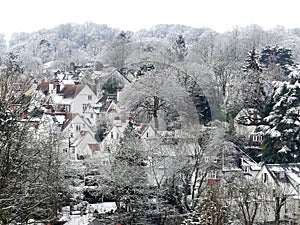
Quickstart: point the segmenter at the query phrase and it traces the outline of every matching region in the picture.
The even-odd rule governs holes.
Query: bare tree
[[[173,116],[175,120],[180,118],[177,118],[184,113],[185,108],[188,107],[187,101],[188,99],[188,94],[184,88],[178,83],[174,71],[170,68],[165,68],[163,69],[156,69],[149,71],[144,75],[140,77],[131,85],[127,87],[122,91],[121,102],[127,104],[127,108],[132,111],[137,120],[141,120],[145,122],[150,122],[153,117],[154,121],[154,125],[155,129],[159,129],[159,117],[163,118],[163,117],[168,115]],[[126,101],[127,96],[137,96],[131,100],[133,101]]]
[[[57,211],[59,208],[59,199],[63,199],[62,196],[59,161],[59,135],[55,132],[50,132],[50,125],[47,133],[41,133],[32,122],[32,118],[37,110],[29,110],[31,101],[29,96],[25,95],[26,84],[13,83],[21,78],[18,74],[18,64],[14,64],[14,58],[9,58],[9,62],[1,72],[0,122],[1,120],[0,131],[0,223],[4,225],[14,223],[23,223],[32,218],[47,221],[55,219]],[[34,96],[31,96],[32,101]]]

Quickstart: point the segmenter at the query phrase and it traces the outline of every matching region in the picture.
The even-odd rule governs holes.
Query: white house
[[[156,135],[155,131],[151,124],[140,124],[140,125],[136,127],[136,129],[138,133],[142,139],[149,138],[154,138]]]
[[[300,163],[292,163],[290,164],[266,164],[262,166],[259,172],[256,177],[259,180],[264,184],[270,189],[270,198],[269,207],[270,207],[269,221],[274,221],[274,212],[275,198],[278,197],[281,199],[284,197],[288,198],[284,202],[284,204],[280,212],[280,216],[282,220],[284,219],[291,222],[298,222],[296,223],[288,223],[291,224],[299,224],[300,216],[299,218],[300,212]]]
[[[93,105],[91,105],[89,104],[85,110],[83,114],[83,117],[87,122],[91,128],[92,129],[95,131],[96,131],[98,123],[98,116],[94,109]]]
[[[68,84],[63,87],[53,98],[53,102],[55,105],[55,111],[71,112],[81,114],[79,115],[84,115],[84,113],[88,107],[90,105],[94,105],[97,101],[98,100],[96,95],[94,91],[87,85],[79,84],[70,85]]]
[[[245,108],[240,111],[234,119],[234,127],[237,134],[237,135],[246,137],[248,141],[246,144],[249,146],[260,146],[260,145],[263,140],[263,136],[255,131],[261,119],[261,118],[258,114],[257,110],[253,108]]]
[[[82,131],[81,130],[80,135],[72,144],[72,151],[73,149],[75,159],[81,159],[85,158],[86,154],[85,150],[88,144],[99,144],[92,133],[87,131]]]
[[[83,148],[82,154],[84,158],[89,158],[96,159],[97,161],[97,163],[99,163],[104,166],[109,165],[110,160],[110,152],[105,149],[101,149],[101,147],[100,143],[88,143],[84,149]]]
[[[62,130],[63,130],[65,134],[70,135],[72,134],[73,139],[77,139],[77,137],[79,137],[82,131],[87,131],[93,134],[94,134],[93,130],[91,129],[90,125],[87,120],[84,119],[80,114],[76,113],[66,113],[65,116],[65,120],[62,126]]]
[[[120,123],[115,123],[111,129],[108,133],[106,137],[105,136],[106,141],[117,140],[118,140],[123,137],[125,129],[126,129],[127,125],[128,124]]]
[[[208,179],[208,183],[214,183],[218,182],[224,178],[229,178],[237,174],[243,174],[248,180],[255,179],[256,175],[260,170],[261,166],[256,162],[253,159],[234,144],[231,142],[225,142],[219,147],[215,148],[214,146],[210,146],[204,150],[201,164],[200,169],[207,172],[209,174]]]
[[[238,135],[249,137],[251,133],[253,133],[257,126],[257,122],[261,119],[260,118],[256,109],[250,108],[246,108],[244,109],[243,109],[238,113],[234,119],[234,127]]]
[[[86,158],[92,158],[97,154],[100,152],[100,143],[88,143],[86,146],[81,152],[85,159]]]

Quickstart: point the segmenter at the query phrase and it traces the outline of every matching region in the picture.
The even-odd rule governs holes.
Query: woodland
[[[116,202],[118,210],[107,218],[101,218],[104,224],[113,224],[118,220],[122,224],[257,224],[258,208],[267,205],[269,200],[264,198],[270,190],[258,182],[245,179],[240,173],[224,180],[224,184],[212,188],[205,185],[206,165],[202,165],[203,151],[216,151],[232,145],[248,154],[258,163],[300,163],[300,67],[300,29],[286,29],[280,26],[267,30],[257,25],[235,27],[224,33],[219,33],[209,28],[194,28],[182,25],[159,25],[135,32],[118,30],[102,25],[87,22],[83,24],[62,24],[52,29],[45,29],[30,33],[14,33],[8,42],[0,34],[0,83],[0,224],[26,224],[30,219],[57,224],[62,208],[73,204],[80,194],[76,188],[86,172],[97,171],[93,179],[97,184],[95,190],[86,191],[85,196],[102,197]],[[135,119],[141,122],[153,120],[156,130],[162,129],[160,119],[164,118],[166,127],[170,130],[182,127],[181,139],[189,140],[189,145],[177,144],[177,139],[167,139],[168,145],[172,145],[177,157],[165,161],[165,175],[167,179],[155,180],[155,185],[146,185],[146,167],[155,169],[163,158],[156,158],[155,151],[164,150],[165,140],[154,140],[146,145],[137,138],[133,128],[129,125],[119,143],[112,147],[114,153],[110,168],[100,166],[93,160],[83,162],[85,172],[61,156],[60,149],[61,133],[55,128],[46,126],[38,132],[32,129],[29,121],[21,123],[18,112],[10,109],[10,100],[18,98],[13,93],[13,84],[49,81],[53,76],[53,70],[62,73],[70,70],[70,61],[83,70],[74,77],[83,84],[98,85],[102,78],[97,72],[109,67],[126,77],[132,74],[137,81],[129,88],[123,87],[122,104],[131,110]],[[264,138],[258,151],[246,147],[247,139],[237,134],[233,125],[234,118],[243,109],[256,109],[260,119],[247,118]],[[279,193],[274,209],[275,224],[279,224],[278,212],[288,197]],[[109,80],[101,85],[104,92],[114,93],[122,84]],[[192,162],[186,153],[192,150]]]

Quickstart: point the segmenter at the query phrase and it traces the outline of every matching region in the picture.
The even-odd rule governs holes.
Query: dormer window
[[[80,125],[76,125],[76,131],[80,131],[81,130],[81,126]]]

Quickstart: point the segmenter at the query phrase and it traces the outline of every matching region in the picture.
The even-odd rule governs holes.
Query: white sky
[[[0,33],[4,33],[8,37],[14,32],[32,32],[44,28],[48,29],[64,23],[76,23],[81,24],[88,21],[100,24],[106,24],[114,28],[136,31],[143,28],[147,29],[158,24],[182,24],[194,27],[208,27],[220,32],[228,31],[236,26],[246,26],[252,24],[256,24],[268,29],[280,24],[286,28],[291,28],[300,27],[300,0],[184,0],[2,0],[0,5],[1,9],[0,14]]]

